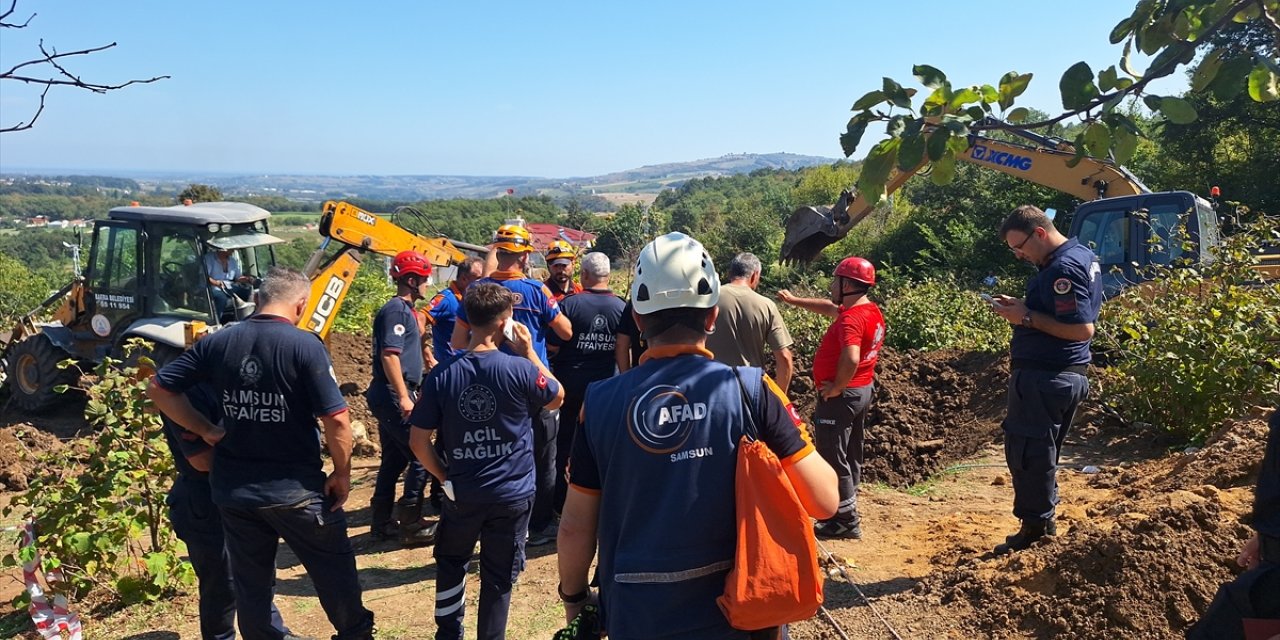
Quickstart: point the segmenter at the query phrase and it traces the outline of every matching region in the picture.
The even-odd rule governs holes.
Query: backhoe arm
[[[359,268],[364,253],[369,252],[385,256],[393,256],[403,251],[412,250],[423,254],[433,265],[444,266],[460,263],[466,256],[461,249],[484,254],[486,247],[453,241],[443,237],[430,238],[418,234],[348,203],[328,201],[324,205],[319,229],[324,238],[320,247],[313,253],[304,269],[304,273],[312,282],[311,296],[298,326],[313,332],[326,339]],[[327,249],[334,240],[347,247],[326,261]]]
[[[1074,150],[1069,144],[1061,143],[1051,146],[1051,140],[1030,132],[1011,131],[1042,145],[1032,146],[975,135],[969,137],[970,146],[958,159],[1054,189],[1086,201],[1099,198],[1149,193],[1148,189],[1126,169],[1108,160],[1085,156],[1073,168],[1068,164],[1074,156]],[[793,213],[787,224],[782,250],[783,260],[811,261],[827,246],[846,236],[851,229],[874,210],[876,204],[859,195],[846,190],[833,208],[802,207]],[[919,172],[925,165],[924,161],[909,172],[894,170],[886,186],[886,194],[893,194],[912,176]],[[926,132],[936,127],[925,125]]]

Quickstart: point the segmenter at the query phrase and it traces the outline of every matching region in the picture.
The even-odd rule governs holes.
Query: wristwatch
[[[1031,311],[1028,310],[1024,315],[1021,320],[1020,324],[1024,327],[1028,328],[1032,328],[1033,320]]]

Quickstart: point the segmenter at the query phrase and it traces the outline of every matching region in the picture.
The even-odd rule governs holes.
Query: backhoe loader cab
[[[4,348],[7,378],[14,403],[28,410],[39,410],[57,399],[54,386],[72,381],[77,372],[57,369],[57,362],[70,358],[86,366],[101,362],[105,356],[119,357],[126,339],[138,336],[153,342],[153,357],[162,364],[188,346],[187,327],[197,322],[214,327],[248,316],[253,310],[252,289],[275,261],[271,246],[283,241],[268,233],[269,212],[253,205],[228,201],[169,207],[128,206],[111,209],[108,219],[95,222],[87,266],[82,274],[23,319]],[[230,308],[216,309],[208,276],[220,250],[227,251],[248,281]],[[61,300],[52,322],[35,323],[35,318]]]

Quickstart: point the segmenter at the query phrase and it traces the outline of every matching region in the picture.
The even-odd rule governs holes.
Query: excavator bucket
[[[843,238],[848,231],[846,226],[848,219],[847,207],[852,198],[852,192],[845,190],[835,206],[805,206],[797,208],[787,220],[784,238],[781,249],[781,259],[785,262],[811,262],[829,245]]]

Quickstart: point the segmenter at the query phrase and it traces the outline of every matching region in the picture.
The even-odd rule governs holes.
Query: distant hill
[[[176,192],[193,183],[214,185],[228,198],[245,195],[286,197],[292,200],[317,202],[329,199],[360,198],[409,201],[427,199],[478,198],[498,197],[512,190],[518,195],[546,194],[555,197],[599,193],[654,193],[693,179],[741,174],[763,169],[796,169],[834,163],[837,159],[786,153],[733,154],[711,159],[654,165],[592,177],[551,178],[518,176],[376,175],[355,175],[345,176],[266,174],[238,176],[217,174],[159,172],[149,175],[144,171],[126,172],[147,192]]]

